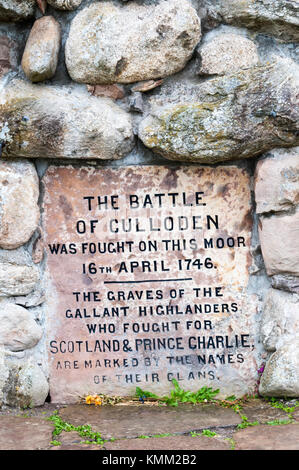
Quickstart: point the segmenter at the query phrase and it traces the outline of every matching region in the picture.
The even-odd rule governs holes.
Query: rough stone
[[[49,388],[48,382],[40,366],[32,363],[27,363],[29,364],[24,365],[19,372],[19,383],[17,393],[19,396],[28,397],[28,406],[42,406],[48,396]]]
[[[153,89],[159,86],[163,83],[163,79],[159,80],[150,80],[143,82],[141,82],[137,84],[132,87],[132,92],[145,92]]]
[[[0,104],[0,137],[5,143],[2,155],[12,157],[40,158],[45,156],[49,158],[108,159],[120,159],[131,150],[134,144],[134,138],[130,116],[110,100],[90,96],[87,90],[83,87],[60,87],[40,85],[33,85],[20,80],[16,79],[8,83],[2,92]]]
[[[4,363],[5,367],[8,372],[6,380],[2,385],[2,403],[7,406],[17,408],[29,408],[42,406],[44,403],[48,394],[48,382],[41,367],[36,363],[35,363],[33,358],[27,359],[25,357],[14,357],[19,353],[7,353]]]
[[[49,450],[53,451],[58,451],[62,450],[63,451],[71,451],[82,450],[86,451],[87,450],[96,451],[103,450],[101,449],[103,448],[96,444],[91,445],[82,443],[83,441],[81,440],[81,444],[64,444],[57,446],[51,446]]]
[[[22,245],[28,241],[36,229],[39,221],[40,214],[38,205],[39,189],[39,180],[34,166],[31,162],[25,161],[10,161],[0,160],[0,247],[6,249],[14,249]]]
[[[85,423],[89,423],[94,431],[101,432],[102,437],[108,439],[113,438],[135,438],[142,435],[152,435],[166,433],[185,433],[220,426],[235,426],[241,423],[241,417],[231,409],[209,404],[196,405],[182,404],[177,407],[170,407],[148,406],[142,405],[138,406],[107,406],[96,408],[92,406],[72,405],[60,410],[59,414],[63,420],[76,426]]]
[[[16,265],[16,264],[0,262],[0,297],[6,297],[13,296],[26,295],[33,291],[36,285],[39,280],[39,274],[36,268],[32,266]]]
[[[242,415],[246,416],[249,422],[256,422],[256,421],[260,424],[265,424],[270,421],[276,420],[283,421],[289,419],[288,414],[283,410],[279,408],[275,408],[263,400],[255,398],[247,400],[242,405]]]
[[[284,290],[288,292],[299,294],[299,277],[283,275],[273,275],[271,278],[271,284],[273,288],[278,289]]]
[[[261,216],[259,222],[259,234],[262,253],[267,273],[270,276],[277,274],[286,274],[294,276],[299,276],[299,210],[293,214],[291,214],[267,217]]]
[[[29,250],[27,250],[25,245],[20,246],[20,247],[13,250],[9,250],[1,249],[0,252],[0,263],[4,263],[6,264],[32,266],[32,258],[29,252]]]
[[[261,325],[261,336],[265,349],[269,351],[275,351],[286,342],[291,341],[296,335],[299,336],[299,296],[278,290],[274,289],[269,289],[264,301]]]
[[[68,448],[71,446],[77,446],[77,450],[78,449],[78,445],[82,444],[82,437],[80,436],[79,435],[77,431],[63,431],[59,436],[59,442],[62,444],[59,447],[60,450],[62,445],[63,448]],[[87,444],[84,444],[81,448],[85,449]],[[99,446],[97,448],[99,451]],[[94,448],[96,448],[96,447],[95,445]]]
[[[292,149],[274,149],[264,158],[258,162],[255,174],[255,189],[256,211],[259,214],[270,212],[278,212],[291,209],[299,203],[299,147]]]
[[[193,437],[189,436],[166,436],[164,437],[159,437],[135,439],[118,440],[114,442],[109,442],[104,444],[104,449],[113,451],[126,450],[174,450],[172,451],[181,450],[215,450],[219,451],[224,450],[230,450],[230,445],[228,441],[222,441],[216,437],[198,436]]]
[[[30,32],[25,48],[22,60],[22,67],[27,78],[33,82],[38,82],[50,79],[54,76],[56,71],[61,37],[61,32],[59,23],[51,16],[45,16],[37,20],[36,20]]]
[[[299,397],[299,339],[297,335],[297,339],[282,346],[273,353],[267,362],[260,381],[259,392],[261,396],[288,397]]]
[[[36,4],[35,0],[0,0],[0,21],[4,21],[6,22],[26,20],[32,17],[34,13]]]
[[[200,38],[200,21],[194,9],[187,0],[169,0],[151,4],[144,5],[133,2],[123,6],[117,5],[110,2],[100,2],[89,6],[80,11],[72,22],[65,50],[68,72],[74,81],[93,84],[129,83],[168,76],[182,69],[190,58]]]
[[[0,39],[0,78],[10,71],[17,68],[17,64],[16,43],[7,36],[1,34]]]
[[[200,2],[207,10],[207,21],[212,23],[216,21],[222,22],[239,26],[245,26],[252,29],[274,35],[285,41],[298,40],[299,36],[298,30],[299,22],[298,17],[299,8],[297,0],[277,0],[274,2],[271,0],[260,0],[257,2],[250,0],[201,0]]]
[[[269,449],[278,447],[282,449],[290,449],[298,444],[298,421],[290,424],[279,426],[261,425],[265,422],[274,419],[285,419],[289,416],[281,410],[272,407],[263,399],[256,399],[244,403],[243,411],[250,421],[258,421],[260,425],[241,430],[235,431],[236,424],[229,424],[221,417],[216,427],[207,428],[217,433],[216,437],[197,436],[183,435],[185,427],[184,420],[181,431],[175,432],[170,428],[164,433],[174,433],[170,436],[158,437],[159,433],[154,432],[142,435],[153,435],[157,437],[142,439],[127,438],[104,443],[104,445],[86,444],[76,431],[63,432],[55,439],[60,441],[62,445],[56,446],[50,442],[53,438],[51,434],[54,429],[53,424],[45,419],[55,413],[61,416],[61,411],[64,406],[56,407],[52,404],[46,403],[42,406],[28,409],[23,411],[17,408],[4,408],[0,410],[0,446],[2,450],[10,448],[26,449],[35,448],[59,451],[60,450],[98,450],[98,457],[102,451],[116,449],[123,446],[132,451],[135,446],[150,450],[151,442],[165,446],[162,450],[178,450],[183,442],[186,449],[195,450],[198,445],[207,445],[207,450],[212,446],[217,446],[221,443],[228,446],[235,439],[237,450],[241,445],[244,450],[249,449],[253,446],[259,446],[263,449],[266,444]],[[106,406],[100,410],[82,404],[71,410],[74,415],[79,412],[79,420],[72,423],[81,425],[90,423],[89,417],[95,416],[99,417]],[[127,409],[127,405],[114,407],[114,413],[106,413],[107,420],[106,427],[110,419],[113,426],[117,427],[117,409]],[[147,408],[147,415],[150,416],[152,411],[157,420],[159,407],[151,405],[138,405],[134,408]],[[220,407],[203,406],[193,406],[194,411],[204,407],[208,408],[207,413],[217,414]],[[296,399],[284,401],[286,406],[295,406]],[[127,414],[127,420],[129,424],[131,417],[138,419],[138,415]],[[178,419],[183,415],[183,410],[178,407]],[[102,435],[100,420],[98,419],[97,429]],[[179,425],[174,419],[168,423]],[[89,414],[80,412],[89,408]],[[172,408],[172,414],[175,415],[176,410]],[[252,408],[252,413],[248,410],[248,406]],[[44,427],[43,423],[48,426],[48,430]],[[296,410],[292,415],[296,418]],[[68,422],[70,415],[66,415]],[[142,429],[141,422],[138,429]],[[218,449],[225,450],[224,446]],[[37,435],[39,428],[41,433]],[[201,432],[202,428],[196,431]]]
[[[82,1],[83,0],[47,0],[47,3],[57,9],[62,10],[74,10],[79,7]]]
[[[50,450],[57,450],[55,451],[63,450],[61,451],[68,450],[66,451],[73,450],[92,450],[99,451],[104,450],[103,445],[93,444],[87,444],[85,440],[82,440],[82,437],[79,436],[78,432],[74,431],[70,431],[66,432],[63,431],[58,437],[60,445],[53,446]]]
[[[159,104],[162,98],[153,99],[150,114],[142,120],[139,129],[139,136],[145,145],[166,158],[173,160],[208,163],[253,157],[277,146],[289,147],[298,144],[298,129],[299,125],[297,99],[298,66],[293,62],[286,59],[280,59],[269,65],[258,66],[212,79],[193,87],[183,98],[174,94],[174,103],[171,96],[165,96],[164,104]]]
[[[0,416],[0,450],[36,450],[47,449],[50,447],[50,443],[52,439],[53,428],[53,424],[41,418],[28,418],[13,416]]]
[[[28,310],[18,305],[0,302],[0,347],[4,347],[10,351],[21,351],[32,348],[38,343],[42,336],[43,332],[41,327],[37,324],[32,315]]]
[[[27,295],[25,296],[21,296],[11,297],[10,300],[11,301],[19,305],[23,306],[27,308],[40,306],[40,305],[46,301],[43,289],[39,285],[36,289]]]
[[[9,369],[6,363],[5,362],[5,352],[3,348],[0,348],[0,410],[2,406],[5,399],[5,395],[3,392],[3,390],[7,381],[9,377]]]
[[[198,48],[198,50],[201,60],[199,71],[200,74],[205,75],[211,75],[215,74],[220,75],[233,72],[243,68],[249,68],[258,64],[259,60],[256,44],[246,37],[236,34],[226,33],[218,35]]]
[[[265,425],[250,427],[236,432],[233,437],[235,444],[235,450],[271,450],[275,451],[284,450],[299,450],[299,424],[288,424],[275,426]]]
[[[44,254],[44,243],[42,237],[38,237],[35,241],[32,248],[32,259],[33,263],[38,264],[43,260]]]
[[[142,94],[141,92],[133,92],[129,97],[130,112],[131,111],[141,113],[143,113],[145,107],[143,99]]]
[[[115,100],[124,98],[125,94],[123,89],[118,85],[114,84],[112,85],[87,85],[87,90],[88,88],[89,93],[95,96],[100,96],[110,98]]]

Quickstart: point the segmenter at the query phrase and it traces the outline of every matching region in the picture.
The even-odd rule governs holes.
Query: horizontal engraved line
[[[133,281],[104,281],[104,284],[117,284],[134,283],[153,282],[164,282],[181,281],[185,281],[194,280],[191,278],[180,278],[178,279],[156,279]]]

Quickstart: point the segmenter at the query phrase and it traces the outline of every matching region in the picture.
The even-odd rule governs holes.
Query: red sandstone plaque
[[[246,170],[233,166],[215,167],[189,166],[172,169],[161,166],[127,167],[115,169],[70,166],[54,167],[49,168],[43,180],[44,187],[43,220],[46,250],[47,323],[51,397],[53,402],[76,402],[80,396],[97,393],[120,395],[133,395],[137,387],[159,394],[167,394],[173,387],[172,380],[176,379],[182,388],[192,390],[207,386],[221,390],[218,396],[241,395],[253,391],[257,379],[256,352],[254,346],[256,335],[255,325],[256,301],[247,291],[251,261],[250,249],[252,224],[251,211],[250,178]]]

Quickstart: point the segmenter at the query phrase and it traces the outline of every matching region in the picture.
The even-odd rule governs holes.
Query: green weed
[[[148,398],[154,398],[158,401],[167,405],[176,407],[180,403],[191,403],[195,404],[199,403],[212,401],[217,394],[219,393],[219,389],[215,390],[211,388],[205,386],[198,390],[197,392],[187,391],[181,388],[178,383],[176,379],[173,379],[172,382],[174,386],[174,390],[171,391],[169,396],[160,397],[150,392],[142,390],[138,386],[136,389],[136,396],[142,400]]]
[[[148,391],[142,390],[140,387],[136,387],[136,396],[141,399],[150,398],[158,399],[160,398],[156,395]]]
[[[56,440],[54,440],[50,442],[51,445],[56,446],[60,446],[61,444],[61,442]]]
[[[59,435],[64,431],[66,432],[75,431],[82,437],[88,439],[82,442],[89,443],[101,445],[108,441],[102,438],[100,433],[92,431],[91,425],[85,425],[75,426],[62,420],[62,419],[56,412],[47,419],[54,424],[53,438]]]
[[[247,417],[245,415],[241,415],[242,423],[241,423],[237,425],[237,429],[243,429],[248,427],[253,426],[259,425],[259,421],[249,422]]]
[[[235,443],[234,439],[230,438],[226,438],[226,440],[230,443],[231,449],[231,450],[235,450],[236,443]]]
[[[190,435],[193,437],[198,437],[203,435],[209,437],[213,437],[217,435],[216,433],[207,429],[206,429],[201,432],[199,432],[191,431]]]
[[[211,431],[207,429],[202,431],[202,435],[210,437],[212,437],[216,436],[216,432]]]
[[[164,437],[171,436],[174,434],[168,433],[161,433],[161,434],[147,435],[141,435],[137,437],[141,439],[154,438],[159,438]]]
[[[291,407],[284,404],[282,400],[278,400],[280,399],[273,397],[269,397],[271,398],[266,398],[266,399],[272,407],[279,409],[287,413],[291,419],[293,417],[292,414],[299,405],[299,401],[297,400],[295,404]]]
[[[279,420],[281,419],[274,419],[276,420],[269,421],[265,424],[270,425],[281,425],[288,424],[292,423],[292,419],[285,419]]]

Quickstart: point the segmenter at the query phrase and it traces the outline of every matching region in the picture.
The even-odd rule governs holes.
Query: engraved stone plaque
[[[196,390],[204,386],[220,390],[218,397],[233,395],[240,396],[254,391],[257,379],[256,352],[256,298],[248,292],[252,222],[251,214],[250,176],[245,169],[233,165],[216,167],[198,166],[167,167],[161,166],[122,167],[116,169],[66,166],[50,167],[44,177],[43,221],[46,251],[47,324],[51,398],[53,402],[76,402],[78,398],[91,393],[101,393],[124,396],[135,394],[136,386],[160,395],[167,394],[173,387],[172,380],[176,379],[184,390]]]

